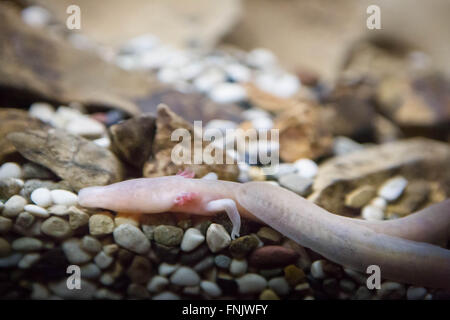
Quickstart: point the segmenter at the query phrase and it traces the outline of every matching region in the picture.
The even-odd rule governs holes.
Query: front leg
[[[233,229],[232,227],[231,237],[233,240],[239,237],[241,222],[240,216],[238,211],[236,205],[235,201],[231,199],[222,199],[218,200],[210,201],[206,206],[207,211],[216,212],[225,211],[232,223]]]

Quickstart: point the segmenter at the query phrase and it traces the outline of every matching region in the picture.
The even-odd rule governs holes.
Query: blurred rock
[[[108,150],[98,146],[94,143],[80,137],[69,134],[64,131],[57,129],[51,129],[47,131],[43,130],[33,130],[22,132],[9,133],[8,138],[22,155],[29,160],[37,163],[49,169],[61,178],[67,181],[75,191],[88,186],[104,185],[120,181],[122,180],[122,166],[118,159]]]
[[[351,213],[345,208],[345,196],[353,190],[363,185],[379,186],[387,179],[395,175],[400,175],[409,180],[422,179],[441,183],[443,192],[450,195],[450,170],[448,166],[450,162],[450,148],[447,144],[423,138],[413,138],[384,144],[379,146],[370,147],[348,154],[332,158],[321,165],[313,186],[313,194],[308,198],[328,210],[337,214],[347,214]]]

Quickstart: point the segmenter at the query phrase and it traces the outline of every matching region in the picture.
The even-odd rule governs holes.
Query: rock
[[[124,224],[119,226],[115,229],[113,233],[115,242],[119,245],[129,250],[139,254],[143,254],[147,252],[150,248],[150,243],[146,236],[143,234],[141,230],[134,226],[128,224]]]
[[[231,263],[232,259],[229,257],[225,255],[217,255],[216,257],[215,255],[214,261],[217,267],[224,269],[228,269]]]
[[[68,222],[65,220],[61,218],[57,217],[50,217],[43,222],[41,226],[41,229],[43,233],[51,237],[58,239],[63,239],[67,237],[71,234],[71,230]]]
[[[364,186],[359,187],[351,192],[352,193],[347,194],[345,198],[345,205],[354,208],[360,208],[367,204],[376,194],[376,191],[374,187],[368,185],[364,185]]]
[[[45,218],[49,217],[49,214],[47,210],[46,209],[36,205],[31,205],[25,205],[24,208],[25,211],[39,218]],[[20,218],[20,215],[19,216]]]
[[[114,259],[114,258],[108,255],[103,251],[101,251],[94,257],[94,261],[97,266],[102,269],[106,269],[107,268],[113,263]]]
[[[212,256],[207,256],[196,264],[195,264],[193,268],[195,271],[200,273],[210,269],[214,266],[214,257]]]
[[[450,148],[444,143],[422,138],[414,138],[384,144],[330,159],[321,165],[313,186],[313,193],[308,199],[313,201],[320,206],[336,214],[350,214],[345,207],[345,196],[353,190],[363,185],[379,186],[389,178],[395,175],[399,175],[410,181],[417,179],[423,179],[431,181],[439,181],[443,186],[450,185],[450,170],[446,170],[450,159]],[[444,188],[445,192],[449,194],[448,188]]]
[[[182,252],[182,253],[179,257],[179,261],[181,264],[192,265],[200,261],[201,260],[210,253],[208,246],[205,244],[206,245],[201,245],[194,250],[188,253]]]
[[[62,248],[67,259],[70,263],[78,265],[83,264],[90,261],[92,259],[91,255],[86,252],[82,249],[82,245],[81,241],[75,238],[70,238],[72,239],[65,240],[62,245]]]
[[[160,225],[154,229],[154,235],[153,233],[154,240],[160,244],[167,246],[177,246],[181,243],[183,236],[183,230],[180,228],[172,226]]]
[[[366,205],[362,210],[362,215],[363,219],[370,221],[376,221],[383,220],[384,216],[384,212],[378,207],[371,205]]]
[[[316,163],[313,161],[309,159],[300,159],[296,161],[295,160],[294,165],[297,170],[297,173],[302,177],[311,179],[315,177],[316,176],[318,171],[318,167]]]
[[[427,289],[422,287],[418,287],[410,286],[407,290],[406,295],[408,300],[423,300],[427,294]]]
[[[290,286],[295,286],[302,281],[305,280],[305,274],[303,270],[294,265],[290,265],[284,268],[284,275],[287,282],[288,282]]]
[[[430,193],[430,187],[425,181],[419,180],[417,181],[413,181],[408,184],[403,194],[399,200],[395,203],[388,206],[387,211],[390,212],[394,212],[402,216],[407,215],[415,211],[427,200]]]
[[[152,293],[156,293],[160,292],[166,288],[169,284],[169,280],[165,277],[157,275],[155,276],[153,276],[147,285],[147,290]]]
[[[47,131],[38,130],[23,132],[9,133],[8,138],[22,155],[29,160],[37,163],[49,169],[61,178],[65,180],[76,190],[89,186],[110,184],[121,180],[123,172],[121,164],[115,156],[109,151],[83,138],[69,134],[64,131],[57,129],[51,129]]]
[[[136,168],[141,169],[146,161],[149,159],[152,152],[153,137],[155,133],[155,117],[149,114],[143,114],[117,124],[111,126],[108,131],[111,142],[111,148],[116,155],[124,161]]]
[[[106,214],[95,214],[89,217],[89,231],[91,235],[97,236],[109,234],[113,232],[114,230],[114,222],[112,218],[108,215]]]
[[[200,278],[196,272],[192,269],[187,267],[180,267],[174,272],[170,278],[171,283],[176,285],[185,286],[194,286],[199,284],[200,282]]]
[[[215,253],[229,246],[231,242],[231,237],[222,225],[212,223],[209,227],[206,234],[206,241],[210,250],[214,253]]]
[[[381,284],[381,288],[377,291],[377,296],[381,299],[392,300],[396,300],[401,299],[405,297],[406,290],[404,285],[396,282],[386,281]]]
[[[7,162],[0,166],[0,180],[11,178],[21,178],[22,176],[22,168],[16,163],[11,162]]]
[[[135,256],[131,264],[126,273],[127,275],[133,283],[138,283],[140,284],[147,283],[150,278],[151,274],[152,268],[151,262],[148,259],[141,256]]]
[[[172,292],[165,291],[153,296],[152,300],[180,300],[180,297],[176,294]]]
[[[305,178],[301,176],[296,173],[292,174],[290,174],[281,176],[279,180],[280,185],[285,188],[290,190],[302,196],[306,196],[307,195],[311,192],[311,188],[313,183],[313,179]]]
[[[145,163],[143,170],[144,177],[154,177],[166,175],[174,175],[180,170],[187,169],[195,173],[196,177],[201,177],[210,172],[215,172],[221,180],[230,180],[234,181],[238,178],[239,171],[236,163],[230,164],[226,164],[226,155],[219,162],[214,160],[212,164],[194,164],[193,159],[189,159],[188,163],[176,163],[172,161],[172,155],[173,149],[177,144],[181,149],[185,148],[178,142],[171,139],[172,133],[177,129],[185,129],[189,132],[191,139],[191,146],[195,136],[201,139],[196,129],[195,133],[193,126],[173,112],[166,105],[159,105],[157,110],[156,131],[153,143],[153,157]],[[202,147],[206,148],[209,142],[204,141]],[[194,149],[192,156],[196,153]]]
[[[21,269],[27,269],[31,267],[34,264],[41,258],[41,254],[37,253],[28,253],[27,255],[26,253],[20,261],[19,260],[18,267]]]
[[[387,181],[379,188],[378,193],[379,196],[385,199],[389,202],[392,202],[398,199],[403,192],[406,187],[408,183],[408,181],[403,177],[399,176],[391,178]]]
[[[96,291],[96,285],[86,280],[81,279],[81,288],[77,290],[72,290],[68,288],[66,279],[57,282],[53,282],[49,284],[49,288],[54,294],[63,299],[74,300],[87,300],[92,299]]]
[[[253,235],[247,235],[238,238],[232,241],[229,247],[229,250],[233,257],[238,258],[243,258],[246,256],[256,248],[257,248],[259,244],[259,240]]]
[[[281,296],[287,295],[290,291],[289,283],[288,283],[284,277],[275,277],[268,281],[268,286],[277,294]]]
[[[28,162],[23,165],[23,178],[28,180],[29,179],[53,180],[57,177],[49,170],[35,163],[31,162]]]
[[[178,247],[170,247],[162,245],[158,243],[154,242],[153,251],[159,260],[162,261],[169,263],[176,263],[178,259],[178,257],[180,250]]]
[[[387,202],[384,198],[378,197],[377,197],[370,201],[370,205],[378,208],[383,211],[385,210],[387,206]]]
[[[180,266],[179,264],[169,264],[164,262],[159,265],[158,272],[161,276],[168,276],[177,270]]]
[[[269,289],[266,289],[262,291],[259,297],[260,300],[280,300],[280,299],[273,290]]]
[[[38,239],[29,237],[23,237],[17,239],[12,242],[11,246],[14,250],[19,251],[26,251],[24,252],[31,251],[37,251],[41,249],[42,249],[43,245],[42,241]]]
[[[22,253],[13,253],[9,255],[4,257],[0,257],[0,268],[9,268],[17,266],[17,265],[21,259],[22,259],[23,255]]]
[[[339,282],[339,287],[345,292],[351,293],[355,291],[356,287],[356,284],[352,281],[348,279],[341,279]]]
[[[241,277],[236,280],[237,281],[239,293],[244,294],[252,294],[259,293],[266,288],[267,283],[266,279],[261,276],[257,274],[251,273],[250,273]]]
[[[31,197],[32,192],[39,188],[44,188],[49,190],[61,189],[68,190],[72,190],[71,188],[66,181],[52,182],[54,181],[46,180],[31,179],[26,181],[25,182],[23,188],[20,193],[23,196],[28,199],[32,198]],[[51,195],[50,198],[51,200]]]
[[[18,195],[13,195],[4,205],[3,212],[3,216],[7,217],[12,218],[16,217],[18,214],[24,210],[24,207],[27,203],[26,199]]]
[[[279,130],[280,158],[286,162],[293,162],[302,158],[314,159],[325,154],[330,150],[332,141],[331,137],[327,131],[325,126],[322,124],[318,109],[312,106],[297,103],[294,108],[287,109],[276,118],[274,122],[274,128]]]
[[[35,218],[31,213],[27,212],[21,212],[16,219],[15,224],[20,227],[26,229],[30,228],[33,224],[35,220]],[[46,210],[39,207],[36,207],[43,210]],[[26,207],[29,205],[25,206]]]
[[[68,210],[67,206],[63,205],[52,205],[51,207],[47,208],[48,211],[51,215],[62,216],[60,217],[65,216],[69,214],[69,210]]]
[[[298,78],[294,75],[286,73],[273,73],[265,72],[260,74],[255,78],[255,83],[258,88],[279,98],[291,98],[299,91],[300,87],[300,82]]]
[[[205,241],[205,237],[198,229],[194,228],[190,228],[185,231],[185,232],[180,246],[182,251],[187,252],[194,250],[196,248]]]
[[[9,255],[11,251],[11,246],[9,242],[3,238],[0,238],[0,258],[1,258],[5,257]]]
[[[200,287],[207,295],[216,298],[214,297],[218,297],[222,295],[222,291],[219,286],[215,283],[210,281],[201,281],[200,286]]]
[[[147,291],[145,287],[139,284],[133,283],[132,283],[128,286],[127,291],[127,295],[132,299],[146,299],[150,298],[149,292]]]
[[[265,246],[256,249],[252,253],[249,258],[249,264],[256,267],[261,268],[272,268],[283,267],[287,265],[291,264],[295,262],[299,256],[294,250],[290,249],[280,246]]]
[[[366,286],[360,286],[353,297],[354,300],[369,300],[372,298],[372,294]]]
[[[242,259],[243,260],[233,259],[230,266],[230,273],[234,276],[240,276],[246,273],[247,271],[248,264],[246,260]]]
[[[333,154],[338,156],[348,154],[352,152],[357,151],[364,149],[364,146],[347,137],[343,136],[339,136],[334,138],[333,145]]]
[[[53,203],[57,205],[62,205],[69,206],[76,205],[78,201],[78,199],[77,195],[69,191],[65,190],[60,190],[56,189],[58,190],[53,190],[50,192]]]
[[[222,83],[215,86],[209,93],[210,98],[214,101],[218,103],[236,103],[245,100],[246,96],[246,92],[245,88],[238,84],[232,83]]]
[[[311,266],[311,270],[310,271],[312,276],[316,279],[323,279],[328,276],[333,277],[341,277],[342,274],[341,269],[339,266],[332,263],[328,261],[323,259],[319,259],[319,260],[314,261]]]
[[[4,234],[9,232],[11,230],[13,223],[11,219],[1,216],[0,217],[0,234]]]
[[[102,123],[91,118],[87,116],[82,115],[71,120],[66,124],[65,129],[70,133],[76,135],[82,136],[88,138],[97,138],[103,135],[105,131],[105,127]]]
[[[89,218],[90,218],[88,214],[82,210],[74,206],[72,206],[68,209],[69,217],[69,224],[71,229],[74,230],[78,229],[80,227],[87,225],[89,222]]]
[[[8,178],[0,180],[0,199],[8,199],[15,195],[19,194],[19,193],[24,185],[23,181],[19,179],[13,178]]]
[[[33,283],[32,286],[32,292],[30,296],[31,299],[34,300],[44,300],[48,299],[50,294],[48,289],[43,285],[39,283]]]
[[[101,251],[102,247],[102,245],[100,241],[92,236],[87,235],[82,238],[82,248],[86,251],[90,252],[91,253],[97,253]]]
[[[270,245],[277,244],[281,241],[282,237],[280,233],[273,229],[268,227],[261,227],[257,233],[257,235],[264,243],[265,244]]]

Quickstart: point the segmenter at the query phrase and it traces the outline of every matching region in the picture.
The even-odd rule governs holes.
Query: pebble
[[[130,298],[135,299],[146,299],[150,298],[150,294],[149,293],[145,287],[139,284],[133,283],[132,283],[128,286],[127,290],[127,294]]]
[[[265,243],[263,244],[271,245],[280,243],[282,236],[280,233],[271,228],[267,227],[261,227],[257,233],[257,236]]]
[[[18,267],[21,269],[27,269],[29,268],[39,260],[41,256],[39,253],[27,253],[29,254],[25,254],[22,259],[18,262]]]
[[[74,206],[72,206],[68,209],[69,219],[69,224],[71,229],[74,230],[78,229],[80,227],[87,225],[89,222],[89,216],[85,211],[81,210]]]
[[[270,130],[273,128],[274,124],[272,119],[267,117],[261,117],[263,118],[259,118],[252,120],[251,121],[252,127],[257,130],[260,131]]]
[[[14,250],[19,251],[36,251],[42,249],[43,245],[42,241],[38,239],[30,237],[22,237],[14,240],[11,245]]]
[[[292,173],[294,174],[290,174],[284,175],[279,178],[279,182],[281,186],[294,192],[302,196],[304,196],[308,195],[311,191],[313,180],[309,178],[306,178],[301,176],[296,173]]]
[[[11,219],[1,216],[0,217],[0,234],[6,233],[10,231],[12,227],[13,223]]]
[[[384,216],[384,212],[378,207],[371,205],[366,205],[362,210],[362,218],[369,221],[378,221],[383,220]]]
[[[366,286],[360,286],[353,297],[354,300],[369,300],[372,298],[372,294]]]
[[[54,204],[69,206],[76,205],[78,202],[78,196],[75,194],[69,191],[60,189],[58,189],[50,191],[51,197]]]
[[[105,288],[100,288],[102,289],[97,290],[95,294],[95,298],[101,300],[121,300],[123,299],[123,295],[109,290]]]
[[[107,137],[103,137],[93,140],[94,143],[99,146],[105,148],[109,148],[111,144],[111,140]]]
[[[345,205],[349,207],[356,208],[361,208],[369,202],[376,194],[376,189],[373,187],[368,185],[364,185],[354,190],[350,193],[346,195],[345,201]]]
[[[166,291],[153,296],[152,299],[153,300],[180,300],[180,298],[177,294],[167,291]]]
[[[222,225],[213,223],[214,224],[211,224],[207,230],[206,237],[206,241],[209,248],[213,253],[215,253],[229,246],[231,242],[231,238],[229,234]]]
[[[32,162],[28,162],[23,165],[22,170],[23,174],[22,175],[23,179],[29,180],[30,179],[42,179],[47,180],[45,179],[51,180],[55,178],[55,174],[46,168],[37,164]]]
[[[150,243],[148,239],[141,230],[134,226],[129,224],[122,224],[115,229],[113,233],[114,239],[116,243],[125,248],[129,250],[139,254],[143,254],[147,252],[150,248]]]
[[[181,242],[183,238],[183,230],[180,228],[174,226],[166,225],[159,225],[161,226],[157,226],[154,230],[153,237],[156,242],[163,245],[171,247],[176,246],[178,246]]]
[[[49,217],[49,212],[45,209],[39,206],[30,204],[24,206],[24,210],[35,216],[39,218],[45,218]],[[19,216],[20,218],[20,215]]]
[[[108,268],[112,263],[114,261],[113,257],[112,257],[108,255],[103,251],[101,251],[95,256],[94,261],[99,268],[104,269]]]
[[[101,274],[101,269],[94,263],[89,263],[80,267],[81,275],[82,278],[91,279],[97,279]]]
[[[103,124],[87,116],[80,116],[71,120],[66,124],[65,129],[66,130],[71,133],[77,135],[90,138],[97,137],[95,138],[102,136],[105,131],[105,128]]]
[[[284,276],[287,282],[292,286],[294,286],[305,280],[305,274],[303,270],[292,264],[284,268]]]
[[[24,22],[28,25],[32,27],[44,27],[49,24],[52,18],[52,16],[50,12],[46,9],[40,6],[36,5],[32,5],[25,8],[21,11],[21,17],[23,21]],[[45,104],[43,103],[35,103],[31,106],[39,104]]]
[[[22,170],[20,166],[16,163],[12,162],[5,162],[0,168],[0,180],[1,180],[9,178],[21,178],[22,174]]]
[[[22,259],[23,255],[22,253],[13,253],[9,255],[4,257],[1,257],[0,260],[0,268],[8,268],[17,266],[18,262]]]
[[[21,196],[17,195],[13,195],[4,205],[3,212],[2,211],[3,216],[10,218],[13,218],[17,216],[20,212],[24,211],[24,207],[27,203],[27,200]]]
[[[69,214],[69,210],[68,210],[67,206],[63,205],[52,205],[51,207],[47,208],[48,212],[52,215],[63,216],[65,216]]]
[[[218,176],[217,173],[213,172],[209,172],[209,173],[202,177],[202,179],[209,180],[218,180]]]
[[[68,222],[65,220],[61,218],[57,217],[50,217],[43,222],[41,226],[41,229],[43,233],[51,237],[53,237],[59,239],[65,238],[71,234],[71,230]]]
[[[155,293],[160,292],[166,288],[169,284],[169,280],[166,277],[157,275],[155,276],[153,276],[147,285],[147,290],[152,293]]]
[[[218,84],[222,83],[226,80],[223,72],[217,69],[211,69],[202,74],[195,79],[193,83],[196,89],[201,92],[206,93],[213,89]]]
[[[392,202],[398,199],[401,195],[406,187],[408,183],[408,182],[405,178],[401,176],[397,176],[392,178],[388,180],[379,188],[378,193],[379,196],[385,199],[389,202]]]
[[[81,279],[81,284],[80,289],[74,290],[69,289],[67,285],[67,278],[57,282],[50,283],[48,286],[51,291],[57,296],[63,299],[72,300],[87,300],[92,299],[96,291],[97,287],[96,285],[86,280]]]
[[[171,275],[170,280],[172,284],[183,286],[194,286],[199,284],[200,282],[200,277],[193,269],[186,267],[183,266],[179,268]]]
[[[113,232],[114,230],[114,222],[112,218],[108,215],[104,214],[95,214],[89,217],[89,233],[92,235],[97,236],[109,234]],[[133,227],[137,229],[137,228],[133,226]],[[125,225],[120,225],[123,226]]]
[[[222,104],[231,103],[236,103],[242,101],[246,99],[247,95],[245,88],[238,84],[232,83],[222,83],[215,86],[209,93],[210,98],[214,101],[218,103],[224,103]]]
[[[130,280],[135,283],[139,283],[142,284],[147,283],[151,275],[152,267],[152,266],[150,262],[147,258],[137,255],[133,258],[133,260],[131,264],[126,273]]]
[[[380,197],[375,197],[371,202],[370,200],[370,205],[377,207],[384,211],[385,210],[387,206],[387,202],[384,198]]]
[[[277,62],[277,58],[276,57],[270,50],[263,48],[256,48],[247,53],[246,62],[251,66],[259,68],[264,68],[272,66]]]
[[[62,249],[67,259],[70,263],[78,265],[83,264],[90,261],[93,257],[82,249],[82,243],[79,239],[73,238],[67,240],[62,243]]]
[[[270,289],[266,289],[262,291],[259,297],[260,300],[280,300],[280,299],[274,291]]]
[[[177,270],[180,266],[177,264],[169,264],[164,262],[160,264],[158,268],[158,273],[162,276],[168,276]]]
[[[295,160],[294,165],[297,170],[297,174],[305,178],[312,179],[316,176],[318,172],[318,168],[317,164],[313,161],[309,159],[300,159],[296,161]]]
[[[15,221],[15,225],[16,225],[22,228],[26,229],[30,228],[33,224],[35,220],[35,218],[31,213],[27,212],[21,212],[18,216]]]
[[[232,241],[229,247],[229,250],[233,257],[238,258],[243,258],[249,254],[251,252],[258,247],[259,243],[259,239],[254,235],[247,235],[238,238]]]
[[[8,178],[0,180],[0,198],[3,199],[8,199],[17,194],[19,194],[24,184],[23,180],[15,178]]]
[[[268,269],[282,267],[286,266],[295,262],[299,257],[298,253],[291,249],[280,246],[265,246],[256,249],[252,253],[249,258],[249,264],[255,267]]]
[[[339,136],[334,138],[333,145],[333,153],[337,156],[351,153],[360,150],[364,149],[364,146],[347,137],[343,136]]]
[[[342,279],[339,281],[339,285],[340,287],[344,292],[351,293],[356,289],[356,285],[352,280],[346,279]]]
[[[39,283],[33,283],[31,287],[32,289],[32,291],[30,297],[33,300],[45,300],[49,298],[49,290],[43,285]]]
[[[281,98],[290,98],[299,91],[301,85],[299,80],[296,76],[286,73],[278,74],[262,73],[256,77],[255,82],[256,86],[260,89],[266,92]]]
[[[279,296],[287,295],[290,291],[289,283],[287,281],[284,277],[276,277],[269,280],[268,283],[269,288],[273,290],[276,294],[281,295]]]
[[[381,288],[377,291],[377,296],[382,299],[384,299],[395,300],[404,298],[406,292],[405,287],[404,285],[396,282],[386,281],[381,284]]]
[[[30,197],[32,202],[33,202],[37,205],[44,208],[51,206],[53,204],[51,195],[50,191],[46,188],[37,188],[32,192]]]
[[[201,281],[200,284],[200,288],[208,295],[212,297],[218,297],[222,295],[222,291],[219,286],[215,283],[211,281]]]
[[[232,80],[236,82],[245,83],[251,80],[251,72],[249,68],[241,64],[235,63],[231,63],[233,64],[226,65],[224,69],[228,77]]]
[[[267,282],[265,278],[257,274],[253,273],[249,273],[249,274],[244,275],[237,279],[236,281],[238,285],[238,289],[241,294],[250,294],[259,293],[266,288],[267,284]]]
[[[266,278],[270,278],[281,275],[283,273],[283,269],[279,268],[275,268],[273,269],[260,269],[259,273]]]
[[[9,242],[3,238],[0,238],[0,258],[3,257],[8,256],[10,254],[11,250],[11,246]]]
[[[244,259],[239,260],[237,259],[233,259],[230,265],[230,273],[235,276],[240,276],[246,273],[247,272],[248,264],[246,260]]]
[[[207,256],[202,260],[197,263],[193,268],[196,272],[202,272],[208,270],[214,266],[214,257],[210,256]]]
[[[115,226],[118,226],[122,224],[130,224],[136,227],[139,227],[139,220],[129,216],[116,216],[114,219]]]
[[[311,264],[311,268],[310,271],[312,276],[316,279],[324,279],[326,276],[324,269],[324,265],[325,261],[323,260],[316,260]]]
[[[247,110],[246,110],[241,113],[242,117],[246,120],[251,121],[263,118],[264,119],[271,119],[271,117],[269,113],[268,112],[261,109],[252,108]]]
[[[423,300],[427,294],[427,289],[422,287],[418,287],[410,286],[407,290],[406,295],[408,300]]]
[[[231,263],[232,259],[229,257],[225,255],[216,255],[214,259],[216,266],[223,269],[228,269]]]
[[[183,293],[187,295],[196,296],[200,295],[200,286],[191,286],[187,287],[184,287],[183,289]]]

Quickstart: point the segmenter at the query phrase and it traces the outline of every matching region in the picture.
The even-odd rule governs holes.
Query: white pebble
[[[82,249],[80,240],[73,238],[65,241],[64,241],[62,245],[62,249],[67,259],[70,263],[79,265],[88,262],[92,259],[91,255],[90,255]]]
[[[205,238],[203,234],[197,229],[193,228],[189,228],[185,232],[180,246],[182,251],[187,252],[194,250],[196,248],[205,241]]]
[[[8,217],[14,217],[18,215],[19,213],[23,211],[24,207],[27,203],[26,199],[21,196],[17,195],[13,195],[4,205],[3,212],[3,216]]]
[[[109,138],[107,137],[103,137],[93,140],[94,143],[99,146],[105,148],[109,148],[111,144],[111,142]]]
[[[202,177],[202,179],[209,180],[218,180],[218,175],[214,172],[209,172],[209,173]]]
[[[297,77],[289,74],[276,75],[274,74],[267,74],[265,73],[260,75],[256,78],[255,82],[258,88],[266,92],[281,98],[289,98],[298,92],[300,88],[300,82]]]
[[[322,279],[326,277],[325,273],[323,269],[323,260],[315,260],[311,265],[311,270],[310,268],[311,274],[312,276],[317,279]]]
[[[214,87],[219,84],[224,82],[226,80],[224,75],[223,72],[217,69],[210,69],[196,78],[193,83],[196,89],[201,92],[206,93],[210,91]]]
[[[35,27],[41,27],[45,26],[50,23],[51,19],[51,15],[49,11],[44,8],[39,6],[34,5],[26,8],[21,11],[21,17],[24,22],[30,26]]]
[[[201,281],[200,286],[202,290],[210,296],[213,297],[219,297],[222,293],[221,289],[220,288],[216,283],[209,281]]]
[[[151,34],[143,34],[130,39],[121,49],[123,51],[127,53],[136,53],[145,52],[153,49],[158,46],[160,42],[158,38]]]
[[[51,123],[53,116],[54,118],[55,112],[54,108],[50,104],[41,102],[36,102],[38,103],[34,103],[30,106],[29,113],[31,116],[39,119],[44,122]]]
[[[230,64],[225,67],[225,71],[229,77],[230,78],[234,81],[238,82],[243,83],[249,82],[251,78],[251,72],[249,68],[243,65],[236,63],[232,64]]]
[[[251,108],[253,109],[249,109],[242,112],[242,116],[245,120],[250,121],[255,120],[261,118],[269,118],[270,120],[270,115],[268,112],[261,109]]]
[[[217,252],[227,247],[228,247],[231,242],[231,238],[229,234],[222,225],[213,223],[209,227],[206,234],[206,239],[208,246],[213,253]]]
[[[10,178],[21,178],[22,174],[22,170],[20,166],[16,163],[12,162],[5,162],[0,168],[0,180]]]
[[[257,274],[253,273],[249,273],[241,277],[236,280],[238,284],[239,291],[242,295],[243,294],[259,293],[266,288],[267,284],[267,282],[265,278]]]
[[[41,240],[35,238],[29,237],[22,237],[14,240],[11,245],[12,248],[17,251],[33,251],[40,250],[43,246],[43,244]]]
[[[36,189],[32,192],[30,197],[33,202],[37,205],[44,208],[48,207],[52,205],[52,199],[50,191],[46,188],[40,188]]]
[[[269,130],[273,128],[273,120],[267,117],[262,117],[260,118],[259,118],[251,120],[251,121],[253,128],[259,131],[260,130]]]
[[[147,287],[148,291],[154,293],[159,292],[166,288],[169,284],[169,280],[165,277],[157,275],[157,276],[152,277],[150,281],[148,282]]]
[[[241,85],[233,83],[223,83],[217,85],[210,91],[209,95],[212,100],[218,103],[234,103],[245,100],[247,96],[246,90]]]
[[[246,260],[244,259],[233,259],[230,265],[230,273],[235,276],[239,276],[244,274],[247,272],[248,264]]]
[[[366,205],[362,210],[362,215],[363,219],[370,221],[376,221],[383,220],[384,216],[384,212],[378,207],[370,205]]]
[[[50,191],[51,196],[53,203],[57,204],[58,205],[62,205],[69,206],[76,205],[78,201],[78,199],[77,195],[69,191],[65,190],[57,189],[58,190],[54,190]]]
[[[371,200],[370,204],[373,206],[377,207],[384,211],[385,210],[387,206],[387,202],[384,198],[380,197],[377,197],[372,200]]]
[[[247,54],[247,58],[246,60],[249,65],[252,66],[260,68],[264,68],[273,66],[277,61],[277,59],[275,55],[269,50],[262,48],[256,48],[251,51]]]
[[[163,68],[161,69],[160,69],[157,75],[158,80],[164,83],[174,83],[180,79],[180,72],[175,68]]]
[[[49,216],[49,214],[47,210],[39,206],[30,204],[31,205],[25,205],[24,210],[32,214],[37,217],[44,218],[50,217]]]
[[[174,293],[167,291],[158,294],[152,297],[152,300],[180,300],[180,297]]]
[[[408,183],[408,182],[404,177],[398,176],[393,178],[392,178],[387,181],[382,185],[378,191],[378,195],[390,202],[393,201],[397,200],[403,192],[406,187]]]
[[[289,285],[285,278],[283,277],[276,277],[269,280],[268,285],[273,291],[279,295],[286,295],[288,294],[290,290]]]
[[[180,266],[177,264],[173,265],[164,262],[159,265],[158,272],[161,276],[168,276],[177,270]]]
[[[41,255],[38,253],[28,253],[30,254],[25,254],[21,260],[19,261],[18,266],[21,269],[27,269],[29,268],[40,259]]]
[[[297,170],[297,173],[301,176],[305,178],[310,178],[310,179],[314,178],[317,174],[318,170],[318,168],[317,164],[313,161],[309,159],[300,159],[296,161],[295,160],[294,165]]]
[[[187,267],[182,266],[175,271],[170,278],[171,283],[182,286],[191,286],[198,285],[200,282],[200,278],[198,274],[192,269]]]
[[[87,116],[81,116],[69,121],[64,128],[69,132],[73,134],[82,136],[87,137],[97,137],[101,136],[105,132],[105,128],[103,124],[98,121]]]
[[[103,251],[101,251],[95,256],[94,261],[99,268],[104,269],[108,268],[110,266],[114,259]]]

